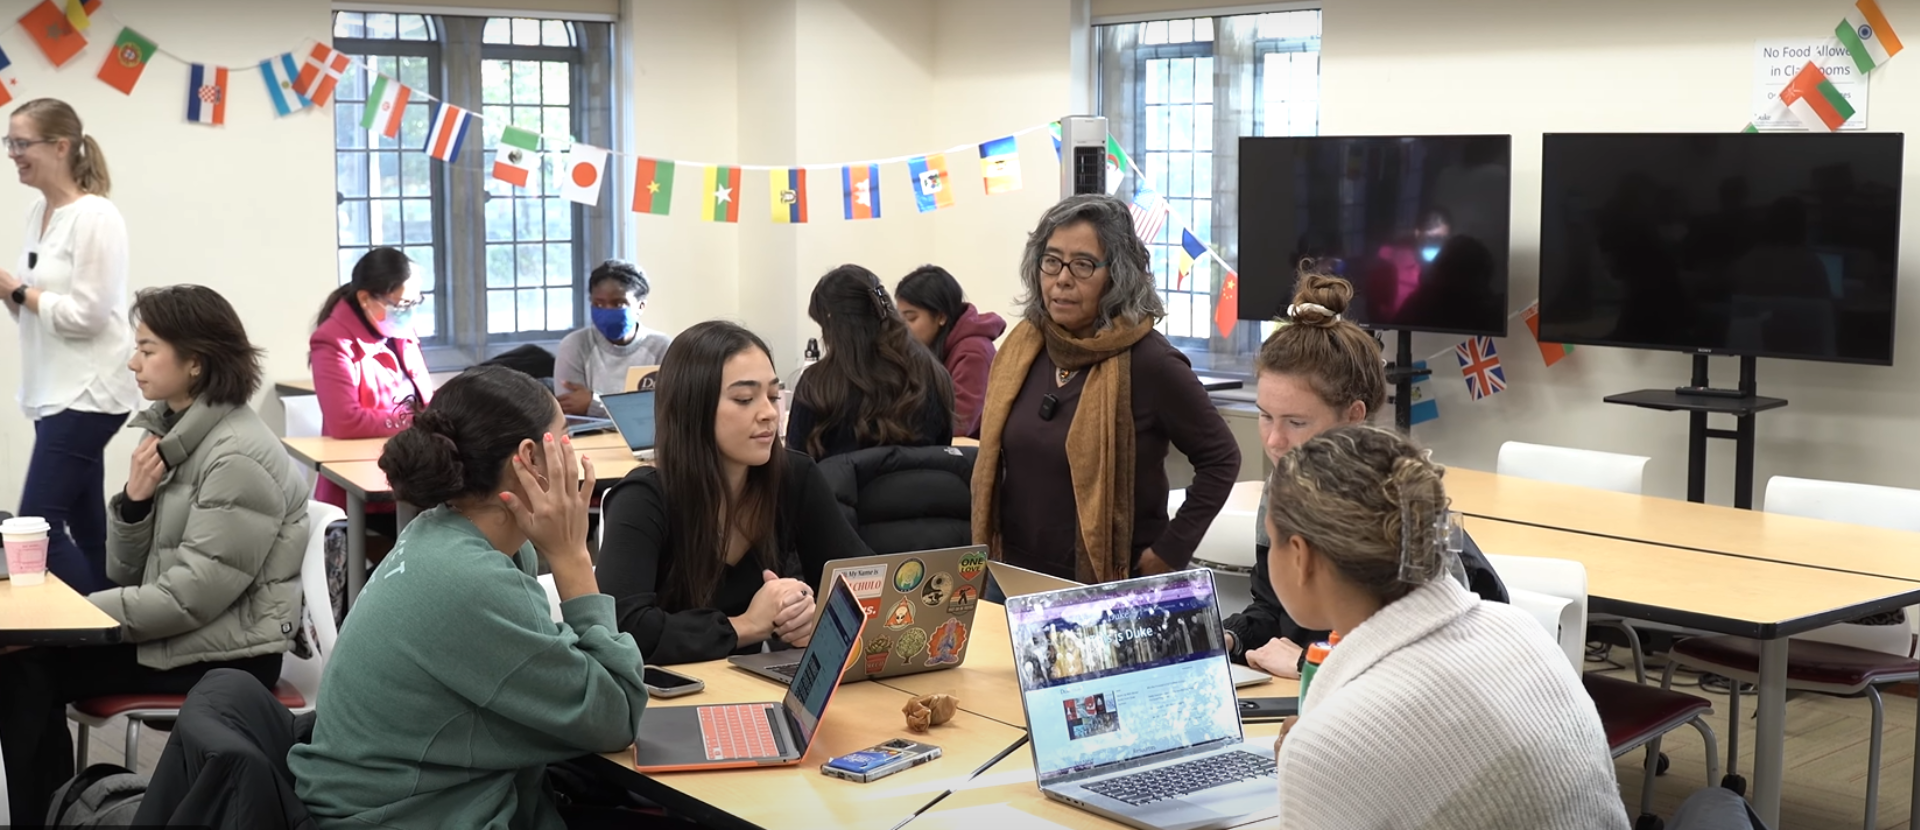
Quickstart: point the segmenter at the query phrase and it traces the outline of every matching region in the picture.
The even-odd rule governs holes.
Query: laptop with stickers
[[[843,683],[949,669],[963,664],[976,609],[986,584],[987,552],[984,546],[966,547],[842,559],[827,562],[820,595],[838,578],[845,578],[869,619],[858,658],[847,670]],[[800,665],[795,649],[733,656],[727,659],[735,666],[775,682],[788,683]]]

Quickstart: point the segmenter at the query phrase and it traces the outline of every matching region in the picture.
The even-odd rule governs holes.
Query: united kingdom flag
[[[1478,400],[1506,389],[1504,374],[1492,338],[1483,336],[1470,339],[1456,346],[1455,352],[1473,399]]]

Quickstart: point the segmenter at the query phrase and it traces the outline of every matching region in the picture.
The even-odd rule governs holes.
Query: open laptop
[[[1200,569],[1009,598],[1007,615],[1039,787],[1047,797],[1132,826],[1152,830],[1198,830],[1236,826],[1276,816],[1279,800],[1272,747],[1245,744],[1210,572]]]
[[[821,596],[836,579],[845,578],[872,623],[866,630],[859,660],[848,667],[842,682],[884,678],[953,668],[963,664],[978,602],[985,590],[988,556],[985,546],[966,547],[831,560],[823,572]],[[729,661],[740,668],[781,684],[789,682],[800,665],[793,649],[732,656]]]
[[[645,461],[652,460],[655,443],[655,433],[654,390],[619,393],[602,396],[601,401],[615,427],[626,442],[635,459]]]
[[[1078,582],[1010,565],[998,561],[990,563],[989,568],[994,583],[1000,587],[1002,594],[1008,598],[1081,586]],[[1242,688],[1272,682],[1273,676],[1242,664],[1232,663],[1231,668],[1232,681],[1235,688]]]
[[[867,617],[846,581],[837,580],[826,597],[821,617],[800,661],[802,667],[781,704],[769,702],[699,706],[648,707],[641,720],[634,747],[635,768],[642,773],[792,765],[801,763],[817,733],[845,665],[854,658]]]
[[[623,389],[630,391],[654,391],[660,366],[655,365],[629,367],[624,382]]]

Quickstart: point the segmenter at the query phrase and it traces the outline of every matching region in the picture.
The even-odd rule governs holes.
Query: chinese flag
[[[1214,321],[1222,337],[1228,337],[1238,320],[1238,277],[1235,271],[1229,270],[1225,276],[1214,316]]]
[[[66,12],[52,0],[43,0],[19,20],[20,26],[41,49],[56,67],[63,65],[86,47],[88,41],[74,27]],[[81,5],[90,14],[98,10],[100,0],[87,0]]]

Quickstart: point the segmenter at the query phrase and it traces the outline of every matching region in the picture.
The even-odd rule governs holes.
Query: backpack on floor
[[[148,777],[136,774],[121,766],[103,763],[90,766],[62,786],[54,794],[46,823],[49,828],[83,828],[128,827],[132,825],[142,799],[148,787]]]

